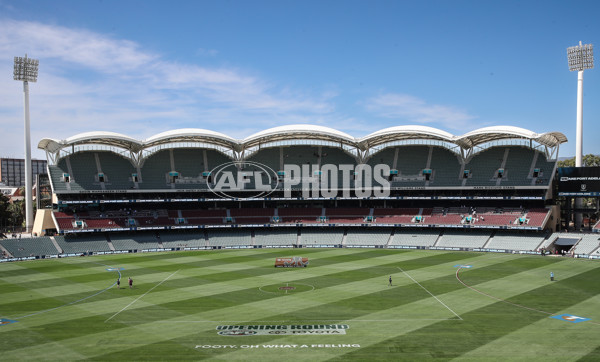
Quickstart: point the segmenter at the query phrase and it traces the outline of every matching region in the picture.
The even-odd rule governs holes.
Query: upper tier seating
[[[163,189],[170,188],[168,181],[168,173],[175,170],[172,169],[171,162],[171,150],[161,150],[146,158],[142,165],[139,184],[141,189]]]
[[[132,189],[136,186],[132,175],[138,173],[132,163],[127,159],[112,152],[96,152],[105,181],[105,188],[108,190],[123,190]]]
[[[465,166],[465,170],[470,172],[469,177],[466,179],[465,186],[496,186],[497,180],[497,170],[501,168],[504,158],[506,147],[496,147],[494,148],[490,148],[476,154],[469,160]]]
[[[379,164],[387,164],[394,173],[388,176],[392,187],[529,186],[548,186],[556,164],[556,160],[548,160],[544,154],[536,150],[520,146],[497,146],[485,149],[471,156],[463,167],[456,152],[440,146],[418,145],[390,146],[380,151],[376,150],[366,162],[373,167]],[[143,160],[139,169],[129,160],[118,154],[107,151],[80,151],[62,158],[55,164],[48,167],[55,192],[67,192],[140,189],[144,190],[187,189],[208,190],[208,182],[215,182],[209,172],[233,160],[229,156],[215,149],[201,148],[174,148],[158,150]],[[266,165],[274,172],[282,171],[286,164],[311,165],[310,174],[301,176],[313,180],[319,180],[319,174],[313,174],[312,167],[319,168],[325,164],[342,165],[356,165],[356,158],[341,148],[328,146],[300,145],[285,145],[260,149],[249,155],[247,161]],[[343,186],[344,175],[339,170],[337,184],[329,183],[328,187],[339,188]],[[260,171],[257,166],[244,163],[243,171]],[[277,176],[270,174],[264,182],[273,185],[277,183]],[[348,175],[350,188],[354,186],[354,178]],[[251,187],[255,179],[251,178],[247,187]],[[65,183],[64,174],[70,177]],[[497,174],[503,169],[502,178]],[[469,171],[465,179],[464,171]],[[300,185],[292,187],[299,189]]]

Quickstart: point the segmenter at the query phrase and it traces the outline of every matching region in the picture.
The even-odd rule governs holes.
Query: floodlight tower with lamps
[[[583,73],[585,69],[592,69],[594,61],[593,58],[593,44],[588,44],[582,45],[581,40],[578,46],[575,46],[567,48],[567,53],[569,69],[571,71],[578,71],[577,110],[576,137],[576,148],[575,167],[582,167],[583,163],[583,83]],[[578,229],[581,225],[583,228],[582,219],[583,221],[582,213],[576,211],[574,221],[575,229]],[[575,209],[582,209],[582,198],[575,198]]]
[[[570,71],[578,71],[577,110],[576,139],[576,167],[581,167],[583,162],[583,148],[582,144],[583,132],[583,73],[585,69],[592,69],[594,65],[593,52],[593,44],[588,44],[582,45],[581,40],[578,46],[575,46],[567,48],[568,63]]]
[[[26,54],[25,57],[14,57],[14,80],[23,81],[24,101],[24,117],[25,139],[25,183],[26,229],[29,234],[32,230],[33,222],[32,178],[31,153],[30,128],[29,105],[29,82],[36,82],[38,73],[39,60],[28,58]]]

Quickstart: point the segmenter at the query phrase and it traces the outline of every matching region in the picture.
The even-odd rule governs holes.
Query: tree
[[[25,220],[25,204],[23,199],[18,201],[14,201],[8,206],[9,218],[9,224],[12,230],[20,229],[24,226],[23,224]]]
[[[9,204],[9,199],[5,195],[0,193],[0,232],[4,231],[10,224],[9,220],[10,218],[10,213],[8,210],[10,203]]]
[[[582,162],[585,167],[596,167],[600,166],[600,156],[591,154],[588,154],[583,156],[583,162]],[[558,161],[557,166],[560,167],[575,167],[575,157],[566,160]]]

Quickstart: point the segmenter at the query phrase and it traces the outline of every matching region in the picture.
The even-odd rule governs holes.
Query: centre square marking
[[[474,267],[471,265],[464,265],[458,264],[453,266],[456,268],[464,268],[468,269]]]
[[[280,289],[278,290],[295,290],[296,288],[297,287],[289,286],[282,286],[278,288]]]

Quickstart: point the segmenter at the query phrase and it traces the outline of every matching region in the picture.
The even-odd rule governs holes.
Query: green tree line
[[[20,230],[24,227],[25,213],[24,201],[20,200],[11,202],[7,196],[0,194],[0,232],[10,232]]]
[[[583,165],[587,167],[596,167],[600,166],[600,156],[598,155],[588,154],[583,156]],[[575,167],[575,157],[566,160],[558,161],[557,166],[560,167]]]

